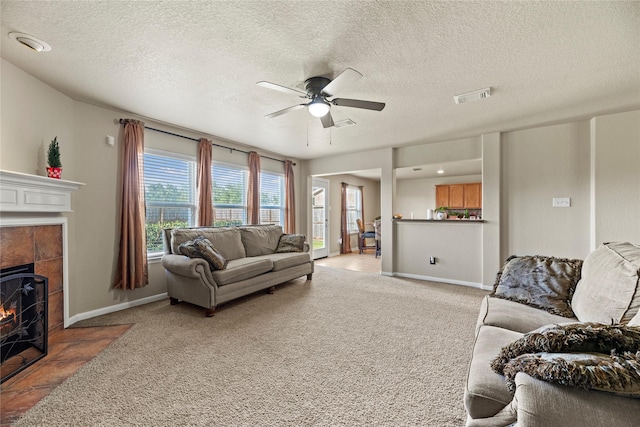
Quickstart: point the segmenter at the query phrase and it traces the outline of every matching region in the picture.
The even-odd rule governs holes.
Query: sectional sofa
[[[535,256],[509,258],[499,274],[492,294],[485,297],[480,310],[464,396],[468,427],[493,426],[608,426],[638,426],[640,419],[640,246],[628,243],[606,243],[590,254],[584,261]]]

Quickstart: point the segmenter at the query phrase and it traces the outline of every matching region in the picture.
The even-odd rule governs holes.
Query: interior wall
[[[79,181],[75,158],[74,123],[74,101],[66,96],[16,67],[2,58],[0,64],[2,93],[1,100],[2,127],[0,125],[0,169],[46,176],[46,152],[49,144],[56,136],[60,146],[63,171],[63,179]]]
[[[477,183],[482,181],[482,174],[478,175],[472,175],[445,177],[414,179],[397,180],[396,186],[397,190],[396,195],[396,204],[394,212],[402,214],[405,219],[411,218],[411,213],[414,212],[414,219],[426,219],[426,215],[427,209],[436,209],[435,185],[446,184]]]
[[[482,155],[482,151],[481,136],[468,138],[416,145],[397,148],[395,156],[395,168],[402,168],[430,164],[445,163],[464,160],[480,159]]]
[[[2,116],[0,168],[25,173],[44,175],[44,152],[50,140],[57,135],[61,146],[63,170],[63,179],[81,182],[87,184],[72,195],[72,212],[64,215],[68,218],[69,252],[69,317],[102,310],[121,303],[128,303],[167,292],[164,270],[158,261],[149,261],[149,285],[132,291],[122,291],[111,289],[116,266],[118,206],[117,194],[119,170],[118,166],[122,137],[122,127],[116,120],[120,118],[138,118],[150,126],[194,138],[206,137],[223,145],[246,150],[252,148],[219,140],[213,137],[140,118],[130,114],[91,105],[73,100],[22,71],[2,59]],[[197,142],[148,130],[144,132],[146,147],[197,157]],[[246,166],[247,154],[213,147],[213,159]],[[284,173],[283,163],[263,158],[261,162],[262,169]],[[305,190],[296,185],[296,214]],[[115,136],[115,147],[106,144],[106,135]],[[300,183],[300,161],[293,172]],[[275,158],[281,156],[260,152]],[[300,216],[296,215],[299,225]]]
[[[502,137],[502,192],[504,196],[501,201],[501,256],[503,260],[510,255],[543,255],[584,259],[589,252],[589,214],[590,210],[589,169],[589,122],[583,121],[504,133]],[[551,200],[556,197],[571,197],[571,206],[566,208],[553,208]]]
[[[597,117],[591,120],[592,186],[592,199],[594,206],[591,228],[591,250],[604,242],[625,241],[640,244],[640,111],[629,112]]]

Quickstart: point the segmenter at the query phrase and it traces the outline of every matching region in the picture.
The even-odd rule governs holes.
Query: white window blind
[[[214,162],[212,166],[212,179],[213,201],[214,226],[218,226],[239,225],[246,224],[246,218],[247,204],[246,200],[247,186],[248,170],[237,166]]]
[[[195,221],[196,206],[195,201],[195,177],[196,165],[194,160],[154,150],[144,152],[144,185],[146,208],[146,227],[147,249],[148,254],[154,254],[163,252],[162,228],[194,226]]]
[[[284,223],[284,175],[266,172],[261,172],[260,183],[260,224],[277,224],[282,226]]]
[[[347,201],[346,205],[347,217],[348,233],[358,233],[359,231],[358,226],[356,220],[358,218],[362,219],[362,206],[361,193],[358,188],[347,187],[346,196],[347,194]]]

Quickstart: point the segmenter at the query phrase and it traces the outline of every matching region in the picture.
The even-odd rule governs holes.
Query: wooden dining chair
[[[375,231],[366,231],[363,223],[361,219],[357,217],[356,221],[358,226],[359,232],[358,240],[359,244],[359,253],[361,254],[367,249],[374,249],[374,251],[376,247],[374,243],[374,245],[366,245],[365,239],[375,239]]]

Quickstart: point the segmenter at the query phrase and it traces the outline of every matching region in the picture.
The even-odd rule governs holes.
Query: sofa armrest
[[[585,390],[580,388],[559,385],[535,379],[524,373],[518,373],[515,378],[516,386],[514,401],[517,412],[517,426],[537,427],[544,427],[553,425],[570,427],[575,426],[635,426],[638,421],[637,416],[640,412],[640,399],[624,397],[605,392]]]
[[[174,274],[190,278],[199,279],[204,278],[210,284],[215,284],[208,262],[206,260],[199,258],[189,258],[183,255],[168,254],[162,257],[161,262],[164,268]]]

